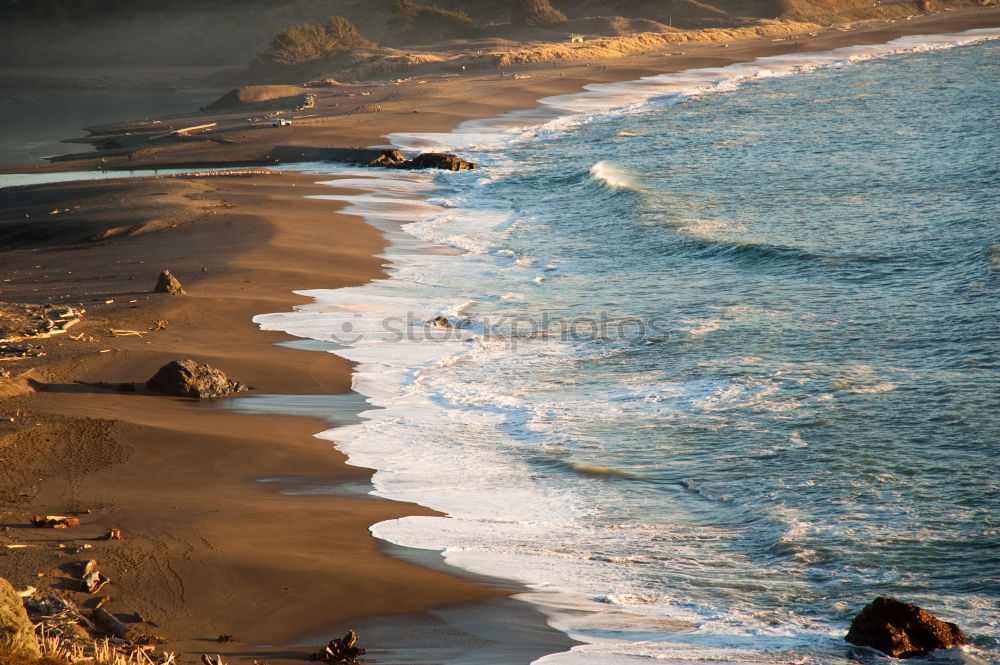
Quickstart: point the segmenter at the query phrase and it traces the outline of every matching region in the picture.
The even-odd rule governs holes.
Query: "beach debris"
[[[220,655],[216,654],[214,657],[207,654],[202,654],[201,658],[203,665],[226,665],[222,659]]]
[[[134,642],[140,640],[140,635],[135,631],[130,628],[105,609],[99,607],[93,610],[94,621],[97,626],[106,633],[118,638]]]
[[[205,364],[199,364],[191,359],[179,361],[172,361],[161,367],[155,375],[145,383],[149,390],[177,396],[202,399],[224,397],[248,389],[243,383],[229,379],[222,371]]]
[[[84,616],[72,601],[50,594],[41,599],[27,598],[23,601],[31,621],[36,624],[40,634],[56,636],[71,639],[82,639],[89,640],[90,636],[89,631],[97,632],[97,628],[91,620]]]
[[[0,303],[0,316],[2,320],[0,327],[0,342],[12,343],[31,338],[45,337],[64,333],[71,327],[79,323],[85,310],[68,306],[40,305],[36,304],[18,305],[7,303]],[[11,356],[25,349],[16,345],[6,350],[15,352],[0,355]]]
[[[220,643],[228,643],[233,641],[234,637],[232,634],[221,634],[217,637],[216,641]]]
[[[44,351],[34,345],[25,343],[0,343],[0,359],[4,360],[40,357],[45,355]]]
[[[84,574],[81,579],[81,588],[92,596],[112,580],[95,569]],[[96,565],[96,562],[91,561],[92,564]]]
[[[450,320],[443,316],[438,316],[428,322],[428,324],[435,327],[446,328],[450,328],[454,327]]]
[[[158,140],[170,137],[177,138],[183,138],[189,133],[211,129],[217,126],[218,122],[212,122],[198,125],[179,128],[166,133],[149,136],[148,141]]]
[[[34,628],[23,606],[22,598],[15,589],[6,579],[0,578],[0,662],[23,658],[31,662],[41,656],[36,640]]]
[[[122,329],[109,329],[109,334],[115,337],[128,336],[135,336],[140,337],[144,334],[142,332],[134,330]]]
[[[31,521],[34,526],[38,528],[66,528],[80,525],[80,518],[66,516],[52,515],[44,515],[46,516],[35,515]]]
[[[92,600],[89,605],[90,609],[93,610],[99,609],[109,602],[110,602],[111,598],[107,596],[100,596],[93,599]]]
[[[79,563],[81,579],[96,570],[97,562],[96,560],[91,559]]]
[[[22,598],[32,597],[37,591],[37,587],[32,586],[28,585],[24,590],[20,590],[16,591],[17,595]]]
[[[353,630],[349,630],[343,638],[331,640],[326,647],[319,651],[310,655],[307,660],[316,662],[348,664],[357,663],[357,658],[367,652],[357,646],[358,636]]]
[[[103,537],[104,540],[123,540],[123,537],[121,529],[115,528],[111,528],[106,531]]]
[[[924,656],[934,649],[948,648],[968,644],[968,638],[956,624],[942,621],[916,605],[908,604],[889,597],[877,597],[873,602],[864,607],[852,622],[845,640],[855,645],[871,647],[880,651],[893,658],[907,658]]]
[[[168,270],[163,270],[159,276],[153,293],[166,293],[178,295],[186,293],[178,279]]]

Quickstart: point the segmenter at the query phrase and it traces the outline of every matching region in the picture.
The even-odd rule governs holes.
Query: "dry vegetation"
[[[352,22],[342,16],[331,16],[324,26],[309,24],[302,24],[290,26],[280,31],[272,38],[268,58],[274,63],[284,65],[294,65],[315,60],[340,51],[372,45],[370,41],[361,35]]]

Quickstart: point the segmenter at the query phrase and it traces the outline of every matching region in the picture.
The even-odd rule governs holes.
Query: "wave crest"
[[[602,160],[591,166],[590,171],[591,178],[595,181],[603,184],[614,189],[627,189],[640,191],[641,189],[636,178],[624,168],[619,165],[609,161]]]

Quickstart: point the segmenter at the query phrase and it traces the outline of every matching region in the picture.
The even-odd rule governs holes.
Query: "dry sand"
[[[0,363],[16,375],[34,366],[30,377],[0,382],[0,423],[0,574],[19,586],[50,587],[83,603],[68,565],[92,557],[113,581],[102,593],[113,598],[108,607],[148,631],[172,638],[167,648],[186,653],[180,663],[197,662],[198,653],[230,654],[229,662],[300,662],[313,647],[353,625],[380,662],[435,662],[464,653],[468,662],[527,662],[542,653],[568,648],[570,641],[546,628],[537,613],[505,598],[513,591],[496,582],[449,575],[431,560],[385,554],[367,532],[369,524],[402,515],[433,514],[424,508],[364,496],[370,472],[344,464],[343,456],[313,435],[329,425],[316,418],[236,413],[214,403],[98,388],[81,382],[143,382],[168,360],[188,357],[219,367],[260,394],[331,395],[350,389],[350,365],[333,355],[274,345],[288,336],[259,331],[249,318],[305,302],[291,291],[358,284],[382,276],[380,234],[356,218],[337,213],[335,203],[302,198],[307,194],[336,191],[295,173],[243,177],[153,178],[0,189],[0,300],[10,303],[63,303],[83,306],[88,314],[69,333],[37,341],[46,357]],[[316,109],[287,129],[222,127],[214,138],[231,143],[199,141],[107,159],[102,166],[235,163],[259,160],[274,144],[375,145],[391,130],[446,131],[460,121],[532,106],[540,96],[578,91],[583,84],[753,59],[762,55],[886,41],[904,34],[939,33],[1000,24],[1000,8],[949,12],[898,23],[874,23],[851,32],[829,30],[802,40],[688,47],[686,55],[656,55],[566,66],[538,65],[517,70],[525,78],[482,74],[325,90]],[[27,524],[31,514],[80,512],[82,526],[66,531],[35,530]],[[177,274],[189,293],[181,296],[149,294],[163,267]],[[93,158],[34,170],[101,167]],[[124,541],[92,540],[114,526],[124,531]],[[326,493],[282,493],[306,486],[326,488]],[[142,336],[114,336],[111,329],[137,330]],[[64,547],[86,543],[93,548],[74,554]],[[237,641],[220,645],[213,639],[231,633]],[[502,644],[513,637],[524,647],[520,652]],[[380,108],[356,113],[362,103]]]

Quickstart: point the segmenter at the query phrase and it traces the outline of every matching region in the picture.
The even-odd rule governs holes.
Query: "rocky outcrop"
[[[186,293],[178,279],[168,270],[165,270],[160,273],[156,286],[154,288],[154,293],[167,293],[177,295]]]
[[[40,652],[35,636],[35,631],[23,607],[21,598],[7,580],[0,578],[0,662],[9,662],[7,660],[40,658]]]
[[[395,167],[407,162],[406,156],[398,150],[387,150],[383,152],[376,158],[369,162],[368,166],[378,166]]]
[[[453,154],[447,153],[422,153],[412,160],[403,163],[397,168],[418,169],[433,168],[454,171],[468,170],[478,168],[477,164],[469,162]]]
[[[847,642],[857,645],[872,647],[892,657],[903,658],[923,656],[935,649],[952,647],[967,644],[969,640],[955,624],[942,621],[915,605],[904,603],[893,598],[878,597],[855,617],[845,638]]]
[[[368,166],[376,166],[405,169],[423,169],[430,168],[454,171],[468,170],[478,168],[477,164],[465,160],[453,154],[447,153],[422,153],[412,159],[407,159],[405,155],[397,150],[385,150],[376,158],[368,162]]]
[[[245,385],[230,379],[220,370],[204,364],[198,364],[191,359],[180,361],[172,361],[164,366],[146,383],[146,387],[150,390],[176,396],[202,399],[224,397],[247,389]]]

